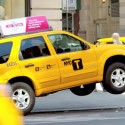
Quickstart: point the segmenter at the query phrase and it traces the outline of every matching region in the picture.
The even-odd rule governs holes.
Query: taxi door
[[[96,55],[93,48],[90,48],[90,47],[86,45],[87,48],[85,48],[84,43],[77,39],[72,36],[70,36],[66,34],[56,34],[52,35],[49,35],[48,37],[54,47],[56,52],[59,65],[61,73],[61,83],[71,83],[71,85],[74,81],[74,83],[78,82],[79,84],[80,80],[82,85],[82,81],[86,80],[91,79],[91,80],[96,78],[97,74],[97,68]]]
[[[36,81],[37,81],[37,88],[39,85],[39,88],[43,88],[55,86],[60,84],[60,74],[58,65],[57,60],[55,56],[56,55],[52,55],[51,52],[48,47],[43,37],[41,36],[36,36],[38,37],[26,38],[21,41],[21,44],[19,58],[19,64],[22,71],[24,75],[30,77]]]

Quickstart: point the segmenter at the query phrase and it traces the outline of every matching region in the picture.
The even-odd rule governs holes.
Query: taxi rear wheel
[[[32,109],[33,109],[35,102],[35,95],[33,89],[27,84],[23,82],[18,82],[13,84],[12,85],[13,92],[12,94],[12,98],[14,102],[17,107],[18,108],[22,110],[24,114],[25,115],[29,114]]]
[[[95,87],[95,86],[94,82],[93,84],[82,85],[77,87],[74,87],[70,89],[73,94],[80,96],[85,96],[90,94],[94,91]]]

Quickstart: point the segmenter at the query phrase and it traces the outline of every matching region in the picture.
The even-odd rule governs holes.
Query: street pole
[[[66,18],[67,28],[67,32],[69,29],[68,28],[69,24],[68,17],[68,10],[69,12],[68,7],[68,0],[66,0]]]

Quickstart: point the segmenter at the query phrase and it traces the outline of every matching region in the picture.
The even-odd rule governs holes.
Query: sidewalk
[[[68,90],[62,91],[59,92],[45,97],[42,97],[36,98],[36,104],[32,112],[45,112],[58,111],[62,111],[79,110],[95,110],[112,109],[124,109],[125,107],[125,95],[121,94],[122,95],[113,95],[106,92],[101,91],[101,87],[100,89],[98,85],[98,91],[91,94],[87,96],[80,97],[73,94]]]

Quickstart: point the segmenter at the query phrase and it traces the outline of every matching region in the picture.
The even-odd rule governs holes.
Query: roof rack
[[[32,17],[28,17],[15,19],[0,21],[0,36],[1,38],[9,36],[17,35],[26,34],[41,32],[50,31],[53,29],[51,28],[53,27],[49,26],[48,21],[45,16],[34,16]]]

